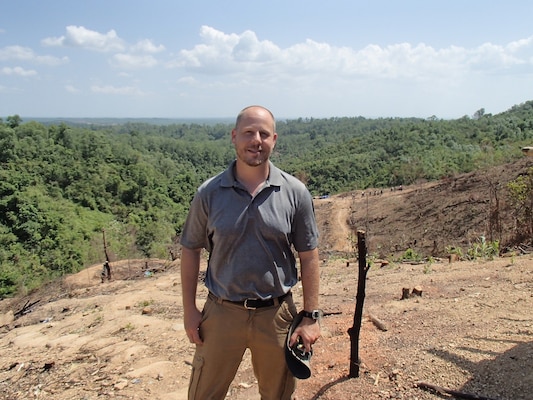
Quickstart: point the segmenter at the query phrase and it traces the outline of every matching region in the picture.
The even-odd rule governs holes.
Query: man
[[[269,159],[277,140],[274,115],[262,106],[249,106],[239,113],[231,137],[236,153],[236,159],[225,171],[203,183],[198,190],[192,202],[182,235],[181,271],[185,330],[190,342],[197,344],[189,388],[189,400],[224,399],[247,348],[251,350],[253,366],[262,400],[291,400],[297,381],[287,367],[284,353],[287,332],[297,311],[290,290],[299,280],[292,248],[296,249],[300,260],[304,310],[310,312],[318,310],[319,273],[318,252],[318,235],[311,196],[302,182],[275,167]],[[308,352],[320,335],[320,327],[316,319],[305,317],[291,336],[291,346],[299,340]],[[209,259],[205,282],[210,293],[201,312],[196,305],[196,293],[202,247],[209,251]]]

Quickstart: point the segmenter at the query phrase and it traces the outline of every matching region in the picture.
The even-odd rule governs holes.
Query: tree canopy
[[[179,236],[192,197],[201,182],[224,169],[235,156],[229,136],[233,125],[226,123],[209,124],[185,123],[160,125],[140,122],[97,125],[70,124],[66,122],[46,124],[35,121],[25,122],[17,115],[0,120],[0,296],[7,296],[22,288],[30,288],[46,279],[79,270],[90,264],[103,261],[101,241],[102,230],[106,231],[111,251],[115,259],[133,257],[166,257]],[[533,136],[533,100],[496,115],[489,115],[481,108],[473,116],[452,120],[404,118],[345,118],[285,120],[277,123],[278,141],[272,160],[277,165],[305,182],[313,195],[330,194],[373,187],[382,188],[436,179],[510,161],[521,156],[520,147],[531,144]]]

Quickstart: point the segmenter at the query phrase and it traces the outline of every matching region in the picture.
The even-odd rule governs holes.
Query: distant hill
[[[130,123],[134,123],[154,125],[190,124],[211,125],[217,124],[219,123],[228,124],[232,123],[234,119],[230,118],[63,118],[59,117],[55,118],[45,118],[23,117],[23,120],[32,121],[36,121],[46,125],[57,125],[62,123],[73,126],[115,126]]]

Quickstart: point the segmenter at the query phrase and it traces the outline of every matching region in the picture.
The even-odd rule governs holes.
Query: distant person
[[[236,153],[236,158],[225,171],[203,183],[199,188],[191,204],[182,235],[181,271],[185,330],[190,342],[196,344],[189,389],[189,400],[224,399],[247,348],[251,350],[253,367],[262,400],[291,400],[297,381],[289,370],[285,360],[285,340],[291,323],[297,312],[290,289],[299,281],[293,247],[300,260],[304,310],[308,312],[291,336],[291,345],[296,345],[299,339],[308,353],[320,334],[319,322],[311,317],[317,315],[319,286],[318,234],[311,195],[302,182],[274,166],[269,159],[277,140],[274,115],[262,106],[249,106],[239,113],[231,137]],[[205,281],[209,293],[202,311],[195,305],[202,247],[210,253]]]

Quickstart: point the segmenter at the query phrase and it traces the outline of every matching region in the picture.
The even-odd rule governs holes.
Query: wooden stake
[[[359,377],[359,368],[361,363],[359,357],[359,340],[363,314],[363,307],[364,303],[367,273],[370,267],[366,261],[367,248],[366,247],[365,231],[359,230],[357,232],[358,244],[358,262],[359,266],[358,271],[358,284],[356,298],[356,305],[354,315],[353,326],[348,329],[351,345],[350,360],[349,377]]]

